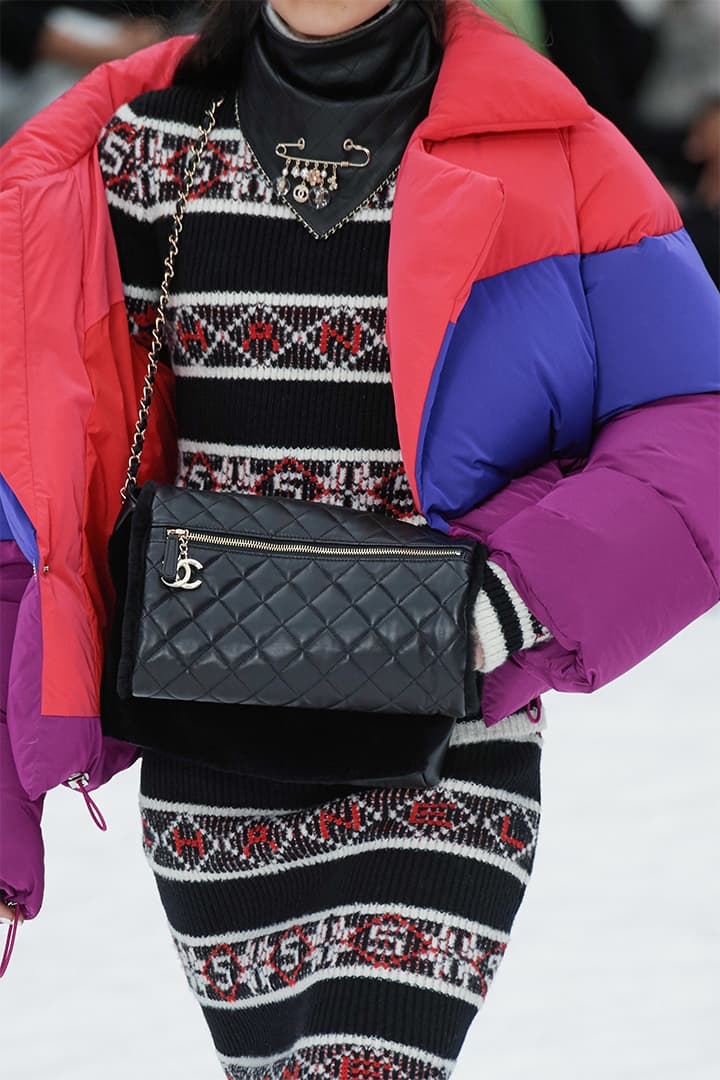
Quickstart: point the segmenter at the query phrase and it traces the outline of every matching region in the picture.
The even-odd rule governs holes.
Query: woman
[[[503,953],[532,865],[539,815],[539,694],[545,689],[590,692],[633,666],[716,602],[717,297],[670,201],[631,148],[558,71],[466,1],[272,0],[254,4],[214,4],[197,43],[178,38],[95,73],[12,141],[5,159],[7,227],[27,255],[15,300],[19,334],[5,378],[13,430],[3,449],[5,553],[17,623],[8,688],[3,827],[11,843],[0,865],[0,887],[15,911],[34,918],[41,900],[39,819],[43,792],[60,781],[88,794],[136,753],[99,729],[97,695],[110,593],[104,549],[113,524],[183,163],[212,100],[222,98],[184,224],[170,304],[168,364],[162,365],[145,474],[197,489],[234,490],[342,504],[482,539],[491,553],[472,628],[482,680],[482,717],[458,722],[436,788],[356,789],[263,780],[195,763],[190,745],[144,751],[141,782],[144,843],[180,956],[228,1078],[447,1078]],[[36,392],[46,373],[53,378],[53,410],[42,409]],[[300,139],[321,166],[297,164]],[[52,297],[38,284],[58,273]]]

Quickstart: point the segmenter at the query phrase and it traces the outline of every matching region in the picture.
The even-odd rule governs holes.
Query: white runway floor
[[[720,812],[720,608],[702,618],[632,672],[591,697],[548,694],[543,774],[543,819],[535,870],[504,962],[460,1058],[453,1080],[711,1080],[719,1074],[720,890],[718,819]],[[79,796],[64,789],[50,794],[46,805],[47,887],[45,905],[37,921],[21,928],[11,969],[0,985],[0,1074],[8,1080],[221,1080],[201,1014],[186,987],[142,851],[136,805],[138,766],[100,790],[97,800],[110,824],[106,835],[95,829]]]

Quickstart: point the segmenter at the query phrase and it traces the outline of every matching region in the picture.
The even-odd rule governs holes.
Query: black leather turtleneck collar
[[[274,26],[263,6],[261,19],[245,50],[237,96],[238,118],[244,133],[262,168],[274,182],[286,163],[275,152],[276,145],[305,139],[304,158],[364,160],[364,154],[343,151],[343,141],[348,137],[371,151],[370,163],[363,168],[338,169],[338,187],[327,206],[319,210],[309,203],[297,204],[290,189],[284,200],[318,236],[327,235],[368,198],[397,167],[411,133],[427,112],[443,53],[434,39],[426,14],[414,0],[403,0],[345,34],[326,39],[299,39]]]

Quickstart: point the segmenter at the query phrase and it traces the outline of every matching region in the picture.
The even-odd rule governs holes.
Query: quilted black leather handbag
[[[225,492],[202,492],[151,482],[136,486],[161,344],[161,333],[186,202],[221,99],[208,108],[209,121],[196,142],[179,197],[143,391],[119,515],[109,546],[110,567],[117,594],[116,612],[103,672],[102,711],[104,732],[143,746],[163,749],[220,768],[279,779],[338,784],[429,786],[437,782],[455,719],[479,713],[479,676],[475,671],[471,619],[487,550],[480,544],[370,513],[303,501]]]

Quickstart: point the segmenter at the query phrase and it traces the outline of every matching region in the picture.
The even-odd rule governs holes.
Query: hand
[[[15,909],[1,902],[0,903],[0,918],[4,918],[12,921],[15,916]],[[24,921],[24,916],[20,910],[19,919],[20,923]]]
[[[479,670],[483,667],[484,663],[484,654],[482,646],[476,640],[475,647],[475,670]]]

